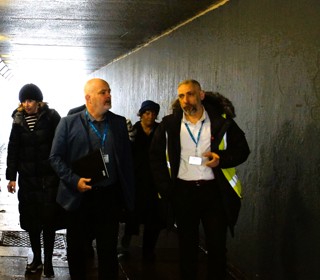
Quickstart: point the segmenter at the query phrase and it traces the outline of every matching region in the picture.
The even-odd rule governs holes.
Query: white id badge
[[[104,154],[103,156],[105,163],[109,163],[109,158],[108,154]]]
[[[192,165],[201,165],[202,163],[202,158],[200,157],[193,156],[189,156],[189,164]]]

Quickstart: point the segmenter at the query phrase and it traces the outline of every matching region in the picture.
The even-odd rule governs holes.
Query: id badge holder
[[[104,154],[103,156],[104,160],[105,163],[109,163],[109,155],[108,154]]]
[[[195,165],[200,166],[202,163],[202,158],[200,157],[193,156],[189,156],[189,161],[187,162],[191,165]]]

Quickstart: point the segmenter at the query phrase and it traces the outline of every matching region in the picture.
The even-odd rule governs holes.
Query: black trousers
[[[125,227],[124,234],[126,237],[125,239],[133,235],[139,235],[140,225],[144,224],[143,235],[143,253],[145,256],[152,255],[156,246],[157,241],[161,230],[165,228],[165,224],[161,220],[159,216],[159,210],[158,205],[157,194],[147,196],[142,194],[136,196],[136,207],[131,215],[126,219],[125,223]]]
[[[225,212],[218,186],[215,180],[205,181],[188,181],[178,180],[174,200],[175,202],[176,220],[178,231],[180,258],[180,265],[181,279],[186,280],[197,280],[199,244],[199,227],[201,221],[202,223],[205,235],[206,247],[208,252],[207,265],[207,279],[226,279],[226,242],[227,224]]]
[[[119,190],[120,186],[115,185],[92,190],[85,193],[83,201],[79,209],[75,212],[69,213],[67,231],[67,253],[70,275],[72,280],[86,280],[86,240],[89,233],[93,233],[96,238],[96,246],[98,258],[98,274],[100,280],[114,280],[118,279],[118,269],[117,248],[119,225],[119,221],[121,205],[120,201]]]

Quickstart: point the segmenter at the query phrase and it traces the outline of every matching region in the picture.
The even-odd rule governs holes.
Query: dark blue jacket
[[[52,166],[60,178],[60,181],[57,198],[57,202],[64,208],[71,211],[76,210],[79,206],[81,202],[83,194],[78,191],[77,186],[80,177],[72,171],[70,167],[72,162],[86,155],[90,152],[90,145],[88,135],[88,128],[85,113],[85,109],[84,111],[62,118],[57,128],[53,142],[50,157],[50,161]],[[134,189],[133,168],[131,148],[125,118],[108,111],[106,114],[106,119],[110,129],[114,137],[114,151],[117,167],[118,176],[122,190],[123,200],[127,210],[132,210],[134,205]]]

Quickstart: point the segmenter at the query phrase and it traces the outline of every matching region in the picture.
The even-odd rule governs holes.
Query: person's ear
[[[205,97],[205,91],[201,90],[200,93],[200,98],[202,101]]]

